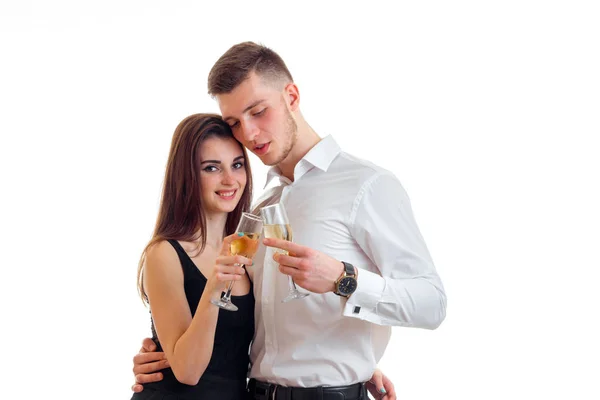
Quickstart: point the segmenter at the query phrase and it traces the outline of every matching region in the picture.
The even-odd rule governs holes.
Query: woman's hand
[[[237,233],[228,236],[224,238],[220,254],[217,258],[212,273],[208,278],[207,289],[219,296],[229,282],[243,279],[244,271],[242,265],[251,265],[253,260],[239,255],[233,256],[230,251],[231,244],[235,239],[239,239],[240,237]]]
[[[368,390],[374,399],[391,400],[396,400],[397,398],[394,386],[392,382],[383,374],[381,370],[376,369],[373,374],[372,378],[365,384]]]

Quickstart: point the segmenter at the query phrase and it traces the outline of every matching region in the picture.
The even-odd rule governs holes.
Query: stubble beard
[[[279,164],[287,158],[295,144],[297,140],[297,132],[298,130],[297,125],[290,112],[287,110],[287,115],[285,123],[285,136],[287,140],[283,145],[283,149],[279,157],[274,161],[267,164],[269,166],[274,166]]]

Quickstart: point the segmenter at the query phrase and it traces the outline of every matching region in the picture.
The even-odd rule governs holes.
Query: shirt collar
[[[294,172],[294,179],[297,180],[307,172],[314,167],[318,168],[323,171],[327,171],[327,170],[333,161],[341,151],[341,148],[332,136],[328,135],[320,140],[298,163],[295,167]],[[279,167],[273,166],[268,170],[265,188],[275,177],[279,178],[281,183],[287,185],[292,183],[290,180],[282,175]]]

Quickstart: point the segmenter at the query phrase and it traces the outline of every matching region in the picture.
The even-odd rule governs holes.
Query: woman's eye
[[[203,169],[203,170],[207,172],[213,172],[217,170],[218,169],[214,166],[208,166]]]
[[[233,166],[234,169],[239,169],[244,167],[244,166],[243,162],[236,162],[238,163],[234,163]]]
[[[239,121],[237,121],[229,126],[231,127],[229,128],[233,128],[232,129],[237,127],[239,125]]]

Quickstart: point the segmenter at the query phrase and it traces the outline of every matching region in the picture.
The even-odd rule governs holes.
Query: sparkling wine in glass
[[[230,249],[230,255],[240,255],[248,258],[252,258],[258,249],[260,235],[262,228],[262,219],[250,213],[242,213],[241,219],[236,230],[239,234],[244,234],[231,242]],[[211,303],[216,305],[221,308],[230,311],[237,311],[238,309],[231,301],[231,293],[235,281],[231,281],[225,294],[219,299],[212,299]]]
[[[279,203],[273,205],[261,208],[261,214],[263,218],[263,224],[264,234],[266,238],[272,238],[281,239],[289,241],[293,240],[292,228],[291,228],[288,217],[283,204]],[[285,303],[295,299],[300,299],[308,296],[308,293],[303,293],[298,290],[291,276],[288,276],[288,281],[290,289],[287,296],[281,301]],[[289,252],[279,249],[274,250],[285,255]]]

